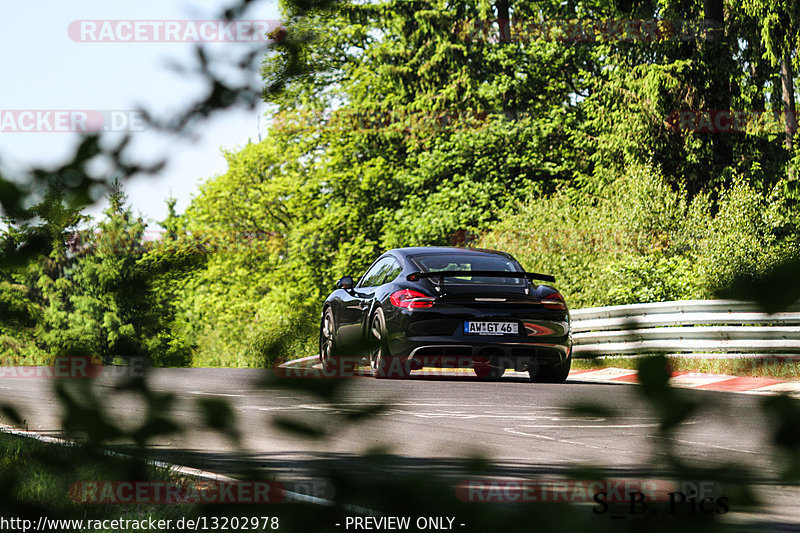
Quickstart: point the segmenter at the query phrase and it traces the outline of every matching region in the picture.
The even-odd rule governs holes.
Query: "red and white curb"
[[[800,398],[800,381],[788,381],[770,378],[750,377],[742,377],[723,375],[682,372],[673,372],[670,381],[671,386],[682,388],[756,394],[787,394]],[[572,370],[567,381],[580,382],[607,383],[638,383],[638,372],[635,370],[615,368],[606,368],[595,370]]]

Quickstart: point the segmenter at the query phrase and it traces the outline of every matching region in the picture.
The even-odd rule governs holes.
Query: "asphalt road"
[[[564,384],[535,384],[514,377],[488,382],[468,376],[438,377],[413,377],[407,380],[377,380],[370,378],[313,381],[292,379],[279,383],[266,379],[263,371],[243,369],[157,369],[149,374],[153,389],[173,394],[177,401],[170,414],[186,431],[152,442],[155,457],[234,476],[254,467],[288,483],[293,481],[324,497],[325,485],[312,486],[322,470],[343,467],[352,475],[423,473],[457,483],[470,476],[465,458],[488,457],[492,465],[480,475],[497,479],[528,479],[564,476],[579,466],[600,466],[608,475],[659,479],[669,470],[667,449],[689,466],[711,471],[737,465],[744,469],[769,505],[757,518],[781,524],[800,524],[800,492],[776,482],[782,466],[769,442],[770,426],[758,406],[760,396],[683,389],[676,392],[697,402],[698,410],[673,434],[665,436],[659,432],[659,419],[640,395],[638,385],[581,383],[578,376]],[[33,378],[0,379],[0,400],[15,405],[24,416],[28,430],[54,435],[60,432],[61,408],[53,392],[53,379]],[[133,425],[142,419],[145,407],[139,397],[112,389],[118,378],[106,373],[92,383],[103,407],[114,419]],[[239,447],[227,435],[202,428],[198,399],[211,397],[226,399],[232,404],[243,439]],[[317,432],[317,438],[295,434],[275,426],[278,418]],[[308,385],[326,387],[341,382],[330,398],[307,393]],[[581,404],[601,405],[606,412],[590,413],[572,408]],[[364,462],[363,456],[366,451],[381,451],[382,462]],[[374,408],[375,413],[361,421],[353,417],[364,408]],[[72,386],[84,386],[90,380],[72,380]]]

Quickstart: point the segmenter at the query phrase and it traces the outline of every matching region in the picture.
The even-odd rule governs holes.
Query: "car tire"
[[[328,306],[323,314],[320,329],[320,336],[319,359],[325,371],[337,365],[336,359],[338,352],[335,340],[335,324],[332,309]]]
[[[563,363],[550,365],[540,365],[535,369],[529,371],[529,375],[532,382],[545,383],[565,383],[570,371],[572,358],[571,353]]]
[[[388,344],[388,337],[385,324],[385,318],[381,308],[377,308],[370,322],[370,342],[369,357],[370,369],[373,377],[380,379],[393,377],[400,378],[404,378],[408,376],[409,372],[409,365],[398,360],[393,359],[390,352]]]

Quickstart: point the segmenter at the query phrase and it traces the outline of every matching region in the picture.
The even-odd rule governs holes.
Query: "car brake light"
[[[557,292],[549,294],[541,300],[541,302],[545,308],[555,310],[566,310],[566,305],[563,296]]]
[[[530,336],[552,335],[555,332],[551,328],[537,324],[524,322],[523,325],[526,329],[526,333]]]
[[[393,305],[398,307],[414,309],[423,308],[428,308],[432,307],[435,299],[417,291],[407,289],[394,292],[390,297],[390,300]]]

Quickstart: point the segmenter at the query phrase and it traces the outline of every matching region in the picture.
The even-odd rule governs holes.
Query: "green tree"
[[[150,357],[157,360],[167,352],[163,337],[159,333],[166,319],[152,292],[153,280],[152,271],[143,264],[142,259],[148,245],[142,241],[146,223],[140,218],[134,216],[119,185],[115,183],[115,188],[109,196],[109,206],[104,212],[106,218],[93,227],[81,233],[82,239],[73,264],[62,275],[54,279],[46,276],[41,277],[39,283],[47,302],[43,320],[45,332],[44,341],[48,349],[56,355],[86,355],[100,357],[107,362],[117,357]]]
[[[207,353],[233,354],[228,362],[216,355],[215,364],[234,364],[258,353],[248,365],[286,356],[279,332],[310,331],[307,343],[288,342],[302,353],[312,353],[319,302],[339,275],[360,273],[378,252],[392,246],[454,244],[456,235],[487,232],[503,217],[556,197],[572,211],[614,204],[614,193],[651,185],[640,170],[658,168],[665,194],[689,205],[695,197],[711,217],[733,183],[742,178],[764,195],[781,185],[788,157],[775,132],[706,134],[674,127],[669,118],[680,110],[747,109],[774,101],[777,87],[769,81],[757,20],[750,12],[712,0],[625,2],[526,2],[475,0],[460,3],[387,0],[383,2],[284,3],[289,36],[264,61],[265,98],[275,108],[274,122],[267,139],[228,156],[228,173],[208,181],[185,215],[192,235],[210,237],[209,251],[235,247],[237,253],[215,253],[185,287],[186,307],[203,326]],[[652,272],[638,277],[620,262],[595,278],[622,284],[635,280],[637,290],[617,292],[620,300],[660,298],[698,292],[686,249],[669,248],[670,256],[650,256],[648,247],[623,248],[620,260]],[[705,20],[711,28],[690,38],[687,33],[654,39],[599,34],[582,42],[553,22],[633,19]],[[543,38],[528,31],[533,21],[555,29]],[[661,278],[672,279],[652,291],[646,285]],[[791,216],[783,230],[771,225],[769,232],[791,231]]]
[[[42,363],[47,361],[48,355],[43,349],[41,339],[43,315],[48,301],[42,290],[43,286],[65,275],[74,261],[69,248],[75,244],[80,224],[85,220],[80,208],[66,206],[63,191],[57,185],[47,190],[42,200],[22,215],[24,221],[20,223],[13,219],[4,219],[4,229],[0,238],[0,301],[1,311],[0,330],[2,334],[2,354],[10,362]]]

